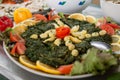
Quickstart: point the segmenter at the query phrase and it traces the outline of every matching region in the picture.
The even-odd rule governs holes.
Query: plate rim
[[[60,76],[62,75],[57,75],[46,73],[43,72],[39,70],[40,71],[34,70],[25,66],[19,62],[14,59],[7,50],[6,47],[4,40],[3,42],[3,49],[5,52],[5,53],[10,60],[19,67],[23,69],[24,69],[24,70],[37,75],[49,78],[60,79],[80,79],[94,76],[96,75],[92,74],[86,74],[73,76],[62,76],[64,75]]]

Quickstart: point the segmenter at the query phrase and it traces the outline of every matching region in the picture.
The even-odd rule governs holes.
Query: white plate
[[[11,56],[9,52],[7,51],[6,46],[4,41],[3,43],[3,48],[6,54],[10,59],[10,60],[23,69],[34,74],[38,75],[49,78],[60,79],[68,79],[69,80],[70,79],[75,80],[76,79],[80,79],[88,77],[95,76],[92,74],[87,74],[74,76],[68,76],[56,75],[48,74],[40,71],[34,70],[23,65],[19,62],[20,61],[15,60],[15,58]]]

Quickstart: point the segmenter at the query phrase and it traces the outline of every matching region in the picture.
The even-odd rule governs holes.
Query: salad
[[[103,74],[107,70],[114,66],[118,66],[117,58],[116,56],[112,54],[112,49],[109,51],[103,51],[91,46],[90,43],[92,41],[99,41],[104,42],[110,45],[113,43],[112,35],[116,35],[116,31],[120,29],[119,25],[113,23],[105,18],[98,20],[92,16],[88,15],[88,16],[78,13],[76,13],[65,16],[61,13],[57,14],[53,14],[51,10],[47,15],[38,14],[34,14],[33,17],[35,18],[31,19],[25,20],[17,24],[12,28],[10,28],[3,32],[3,35],[5,39],[6,48],[10,54],[12,56],[17,59],[22,64],[28,67],[33,69],[42,71],[46,73],[57,75],[70,75],[72,76],[92,73],[93,74]]]

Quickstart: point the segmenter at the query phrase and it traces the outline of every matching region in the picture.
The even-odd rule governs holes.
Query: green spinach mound
[[[76,49],[79,51],[79,55],[76,57],[75,57],[71,55],[71,51],[70,50],[69,51],[67,46],[65,46],[65,42],[63,40],[59,47],[55,45],[54,46],[53,42],[51,42],[43,43],[44,40],[39,37],[38,39],[32,39],[29,37],[33,34],[35,34],[39,35],[50,29],[55,29],[53,24],[51,23],[55,23],[58,24],[54,21],[49,21],[51,22],[39,22],[35,25],[34,26],[30,26],[29,25],[28,30],[26,30],[22,35],[22,37],[25,39],[26,43],[27,44],[25,44],[27,48],[25,54],[30,60],[35,62],[35,61],[39,60],[44,63],[54,67],[60,67],[58,66],[63,65],[70,64],[76,61],[77,60],[81,60],[81,56],[85,53],[86,53],[87,50],[93,46],[90,45],[90,41],[103,41],[109,44],[112,42],[111,36],[107,34],[103,36],[92,37],[87,39],[84,39],[81,43],[77,44],[74,44]],[[80,27],[79,31],[83,30],[83,29],[88,31],[88,33],[91,33],[100,31],[100,29],[99,28],[95,28],[95,25],[87,22],[85,21],[79,21],[74,19],[70,19],[69,18],[65,19],[61,19],[62,22],[72,28],[73,26],[77,25],[81,26]]]

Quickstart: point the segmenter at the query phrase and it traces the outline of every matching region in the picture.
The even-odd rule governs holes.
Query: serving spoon
[[[91,46],[95,47],[101,50],[104,50],[109,51],[111,48],[112,47],[108,44],[104,42],[98,41],[92,41],[90,42]],[[115,54],[120,55],[120,51],[116,51],[112,54]]]

